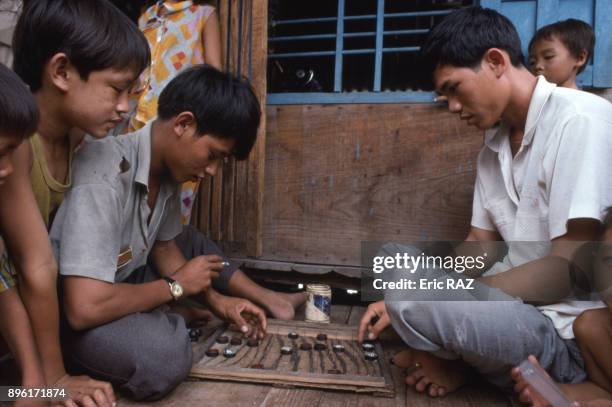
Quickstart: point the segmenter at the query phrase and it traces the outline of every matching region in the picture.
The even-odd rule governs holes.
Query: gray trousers
[[[76,366],[93,377],[111,382],[119,390],[126,393],[136,400],[154,400],[163,397],[187,377],[192,365],[192,349],[184,319],[177,314],[167,313],[158,309],[150,312],[134,313],[92,329],[76,332],[71,330],[65,322],[63,332],[66,354]],[[223,257],[221,250],[209,239],[192,228],[185,228],[182,234],[176,238],[176,242],[187,259],[200,255],[217,254]],[[159,275],[150,263],[130,276],[128,283],[137,284],[158,279]],[[233,274],[238,268],[238,263],[230,262],[230,266],[224,268],[215,284],[215,288],[224,292]]]
[[[413,349],[429,352],[442,359],[460,359],[476,369],[485,379],[504,390],[511,391],[513,384],[509,371],[532,353],[555,380],[564,383],[577,383],[586,379],[583,361],[575,341],[562,339],[558,334],[551,320],[534,307],[508,295],[498,289],[492,288],[475,281],[473,291],[455,290],[448,292],[431,290],[411,293],[385,292],[385,303],[392,325],[406,344]],[[394,278],[416,279],[425,276],[439,280],[464,277],[450,276],[442,270],[420,270],[413,274],[402,270],[393,270]],[[400,253],[417,256],[422,252],[418,249],[394,244],[386,244],[378,255],[391,256]]]

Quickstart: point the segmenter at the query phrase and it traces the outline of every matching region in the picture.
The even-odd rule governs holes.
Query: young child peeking
[[[584,70],[589,59],[593,53],[595,38],[593,31],[590,25],[582,21],[574,19],[569,19],[539,28],[529,44],[529,67],[534,75],[543,75],[548,81],[563,87],[578,89],[575,78]]]

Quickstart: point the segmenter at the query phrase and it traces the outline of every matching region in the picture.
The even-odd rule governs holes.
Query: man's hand
[[[366,311],[362,317],[359,325],[358,338],[358,342],[363,342],[366,330],[369,332],[367,339],[372,340],[376,339],[384,329],[390,325],[390,320],[385,305],[384,301],[379,301],[369,305]]]
[[[112,407],[116,405],[116,398],[110,383],[95,380],[87,376],[74,376],[64,375],[51,387],[56,388],[64,388],[70,398],[53,404],[54,407],[74,407],[78,406],[89,407]]]
[[[267,327],[267,319],[263,310],[247,300],[239,298],[225,296],[218,294],[209,300],[209,305],[214,313],[220,318],[226,321],[230,321],[237,325],[244,335],[254,338],[263,338]]]
[[[172,277],[183,287],[184,295],[188,296],[202,292],[208,289],[211,284],[211,279],[217,278],[219,273],[223,268],[223,258],[216,255],[208,255],[204,256],[197,256],[187,262],[181,267],[177,271]]]

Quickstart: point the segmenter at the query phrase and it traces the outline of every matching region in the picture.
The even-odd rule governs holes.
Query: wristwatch
[[[173,279],[169,277],[163,277],[164,280],[169,284],[170,290],[172,296],[175,301],[182,297],[184,293],[183,288],[178,282]]]

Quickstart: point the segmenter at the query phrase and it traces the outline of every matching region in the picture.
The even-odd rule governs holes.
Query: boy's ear
[[[53,56],[46,65],[45,73],[53,85],[54,85],[63,92],[67,92],[69,87],[69,80],[73,74],[78,74],[70,63],[68,57],[63,53],[58,53]]]
[[[579,54],[577,60],[576,67],[578,70],[587,63],[589,57],[588,53],[586,49],[582,49]]]
[[[178,114],[174,119],[174,130],[176,135],[180,137],[184,135],[187,135],[195,133],[196,121],[193,113],[186,111]]]
[[[501,77],[508,67],[510,62],[508,56],[505,52],[500,49],[496,48],[491,48],[487,50],[483,58],[483,63],[490,68],[497,78]]]

